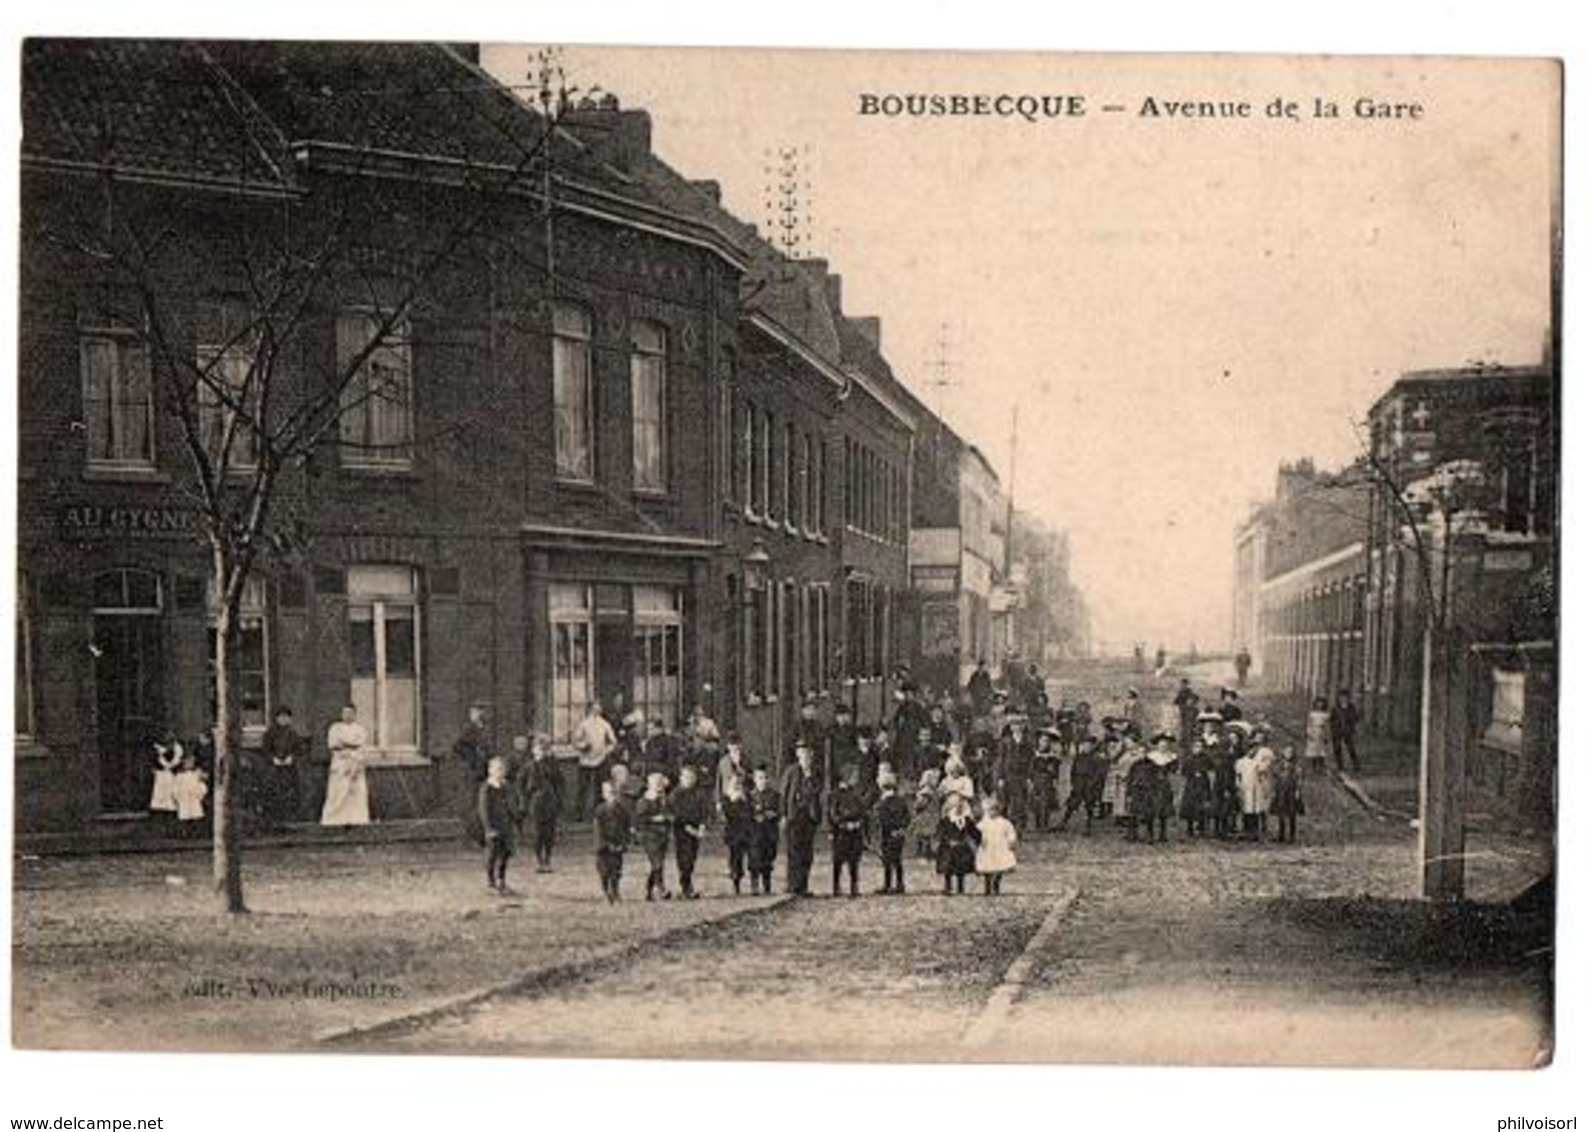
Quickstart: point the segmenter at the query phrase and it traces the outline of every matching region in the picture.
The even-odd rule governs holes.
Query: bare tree
[[[40,236],[74,255],[88,286],[114,293],[111,314],[140,344],[157,406],[177,424],[186,469],[176,487],[194,500],[212,574],[213,819],[213,876],[227,912],[246,913],[241,855],[237,708],[232,677],[244,594],[264,558],[301,550],[300,515],[280,500],[328,442],[373,459],[401,456],[443,438],[413,428],[408,406],[412,375],[391,361],[410,350],[412,318],[480,263],[518,217],[544,219],[535,269],[550,276],[554,141],[570,95],[553,51],[533,59],[529,75],[540,109],[490,117],[489,126],[512,146],[512,162],[449,158],[404,179],[371,154],[355,154],[336,169],[276,194],[249,191],[242,163],[257,162],[267,128],[223,79],[216,87],[235,99],[239,175],[234,193],[151,186],[128,174],[119,157],[114,108],[102,109],[97,188],[63,219],[54,212]],[[358,310],[354,334],[331,332],[338,348],[326,351],[329,311]],[[459,114],[475,113],[478,84],[451,92]],[[399,212],[406,222],[386,225],[378,242],[369,235],[387,209]],[[383,428],[353,427],[381,415],[409,424]]]

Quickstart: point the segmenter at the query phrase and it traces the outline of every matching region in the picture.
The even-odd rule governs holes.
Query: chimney
[[[565,111],[562,124],[589,145],[598,158],[626,172],[651,151],[651,120],[648,112],[641,110],[623,110],[614,95],[598,99],[584,98]]]
[[[881,353],[881,322],[879,317],[873,316],[854,317],[850,320],[853,326],[870,344],[877,353]]]
[[[691,181],[696,189],[709,198],[714,205],[721,205],[721,186],[719,181],[707,179]]]
[[[834,273],[825,275],[824,281],[826,298],[834,314],[841,314],[842,308],[842,275]]]

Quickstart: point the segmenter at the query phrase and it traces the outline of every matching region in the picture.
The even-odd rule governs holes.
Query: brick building
[[[318,737],[343,703],[358,705],[376,748],[371,778],[377,817],[450,810],[461,787],[447,753],[471,701],[492,703],[502,733],[530,723],[562,735],[592,696],[619,690],[663,716],[681,712],[685,689],[710,667],[711,563],[719,532],[709,437],[744,264],[732,242],[562,137],[543,147],[544,124],[461,53],[439,46],[37,40],[24,50],[19,538],[18,793],[22,828],[67,827],[146,806],[150,737],[167,728],[192,736],[207,726],[208,568],[180,428],[151,377],[163,354],[229,350],[227,314],[297,237],[331,234],[357,252],[306,297],[282,366],[284,395],[358,350],[393,289],[417,288],[402,329],[365,360],[360,375],[380,374],[381,393],[354,401],[304,464],[281,472],[269,551],[246,597],[237,673],[245,745],[282,702]],[[167,241],[174,342],[154,342],[137,294],[81,247],[112,202],[121,224]]]

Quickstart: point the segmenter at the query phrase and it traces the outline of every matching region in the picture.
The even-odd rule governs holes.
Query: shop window
[[[552,733],[557,742],[570,742],[575,728],[595,699],[595,674],[593,650],[594,617],[590,587],[581,584],[553,583],[549,588],[549,607],[552,641]]]
[[[632,333],[630,371],[633,430],[633,474],[635,490],[658,492],[666,489],[665,414],[666,392],[666,329],[654,323],[640,322],[634,325]]]
[[[595,457],[593,423],[592,326],[589,314],[577,306],[558,304],[553,311],[553,383],[556,472],[560,478],[591,482],[595,477]]]
[[[263,577],[250,577],[245,584],[239,605],[231,652],[230,702],[245,738],[260,737],[269,724],[270,686],[270,644],[267,613],[267,584]],[[220,597],[212,576],[208,581],[206,603],[208,614],[207,691],[208,719],[217,720],[214,658]]]
[[[421,676],[417,585],[414,569],[402,566],[354,565],[347,570],[349,651],[351,660],[351,701],[369,732],[373,749],[387,753],[417,754],[420,736]]]
[[[643,713],[646,719],[664,718],[670,728],[678,723],[682,693],[682,612],[679,591],[665,587],[637,586],[633,590],[634,608],[634,665],[632,701]]]
[[[337,319],[338,368],[347,377],[341,400],[340,434],[343,464],[352,468],[401,469],[411,466],[413,437],[413,387],[409,327],[404,320],[388,324],[389,316],[376,311],[344,311]],[[346,371],[363,354],[363,359],[349,376]]]
[[[92,469],[117,470],[146,470],[154,468],[153,396],[147,351],[142,342],[131,333],[112,330],[85,330],[80,339],[84,422],[87,439],[88,466]]]

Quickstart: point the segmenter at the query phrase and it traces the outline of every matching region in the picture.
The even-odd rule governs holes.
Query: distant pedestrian
[[[769,895],[772,890],[772,877],[779,845],[781,819],[781,795],[772,784],[769,770],[762,764],[756,767],[752,774],[753,788],[749,796],[753,829],[749,860],[752,894]]]
[[[550,749],[549,736],[537,733],[532,739],[529,760],[520,771],[522,810],[526,822],[532,832],[537,871],[547,873],[552,872],[552,861],[562,809],[564,788],[562,773]]]
[[[846,871],[848,879],[848,894],[851,898],[859,896],[859,870],[866,843],[869,817],[869,799],[859,784],[859,767],[852,763],[846,766],[838,784],[829,794],[827,801],[827,814],[832,847],[832,895],[842,895],[842,877]]]
[[[293,712],[290,706],[283,704],[277,706],[273,714],[273,721],[262,737],[260,750],[265,772],[264,811],[268,822],[277,826],[298,818],[300,805],[299,766],[307,749],[307,738],[294,728]]]
[[[1242,688],[1246,686],[1250,669],[1252,665],[1252,656],[1243,645],[1234,658],[1234,663],[1238,686]]]
[[[631,819],[628,807],[620,797],[617,783],[611,781],[601,783],[601,801],[594,812],[594,822],[597,870],[603,893],[609,904],[620,900],[620,885],[623,862],[631,837]]]
[[[1293,746],[1286,746],[1273,770],[1273,794],[1271,811],[1277,819],[1278,839],[1280,843],[1294,843],[1298,837],[1298,816],[1305,813],[1301,773]]]
[[[515,852],[516,825],[511,793],[506,774],[507,762],[503,756],[492,756],[487,763],[485,780],[478,787],[476,803],[486,850],[486,863],[488,886],[493,893],[504,896],[513,894],[506,881],[508,863]]]
[[[208,794],[207,774],[198,765],[196,755],[190,749],[183,752],[181,764],[174,776],[173,791],[179,828],[184,835],[195,836],[200,832],[206,816],[205,801]]]
[[[601,702],[595,698],[588,706],[585,715],[572,732],[572,743],[577,753],[579,768],[578,808],[581,820],[589,820],[599,782],[607,776],[609,761],[618,745],[617,736],[611,725],[602,713]]]
[[[1345,756],[1348,752],[1351,770],[1358,773],[1361,768],[1356,743],[1356,730],[1360,720],[1359,710],[1353,701],[1349,688],[1340,688],[1328,719],[1335,766],[1341,771],[1345,769]]]
[[[634,808],[633,821],[637,837],[646,855],[648,866],[645,900],[650,901],[657,899],[670,900],[672,895],[665,885],[664,875],[673,817],[668,807],[666,794],[667,784],[666,776],[658,771],[647,775],[645,791]]]
[[[963,894],[965,890],[965,877],[975,871],[975,853],[980,841],[980,833],[971,811],[971,805],[962,795],[955,793],[946,796],[943,813],[938,823],[936,839],[937,871],[943,876],[943,895]]]
[[[357,709],[349,704],[342,709],[341,719],[329,727],[327,734],[327,746],[330,756],[325,799],[320,823],[327,826],[344,826],[368,824],[370,820],[369,796],[364,751],[368,739],[366,729],[358,722]]]
[[[914,855],[919,858],[934,859],[936,827],[941,815],[941,804],[938,792],[940,788],[941,772],[932,768],[922,773],[916,792],[912,809],[911,830],[914,840]]]
[[[815,840],[823,818],[824,786],[814,764],[815,752],[809,740],[801,737],[796,746],[794,763],[785,771],[781,784],[781,802],[787,833],[787,886],[790,893],[801,896],[810,896],[809,881],[814,859]]]
[[[1320,696],[1313,699],[1306,718],[1305,731],[1305,760],[1307,769],[1315,773],[1325,772],[1328,757],[1330,712],[1326,698]]]
[[[453,747],[454,756],[461,766],[465,781],[462,797],[461,815],[465,836],[476,844],[484,844],[485,832],[480,825],[478,807],[478,789],[487,777],[488,764],[492,755],[486,723],[486,707],[480,703],[473,703],[467,708],[465,724]]]
[[[679,772],[679,782],[669,800],[673,823],[673,844],[681,897],[689,901],[700,898],[693,880],[701,843],[712,811],[712,800],[706,788],[700,784],[697,770],[692,764],[684,763]]]
[[[151,793],[148,808],[155,815],[169,821],[174,819],[179,809],[175,790],[177,773],[182,767],[185,751],[183,744],[170,732],[152,744],[153,762],[153,773]]]
[[[719,799],[724,841],[728,851],[730,878],[735,896],[740,894],[742,881],[749,867],[755,836],[754,809],[742,777],[734,776],[728,781],[725,792]],[[758,878],[751,884],[758,892]]]
[[[978,826],[979,839],[975,852],[975,871],[982,876],[985,895],[1000,895],[1003,876],[1016,868],[1015,849],[1018,839],[1016,825],[1002,814],[996,797],[985,799],[983,816]]]
[[[913,817],[909,801],[899,794],[896,774],[889,768],[878,775],[879,797],[875,805],[875,820],[880,853],[883,865],[883,894],[903,894],[905,890],[903,857]]]
[[[1091,831],[1093,820],[1101,815],[1109,765],[1098,753],[1095,739],[1088,736],[1078,741],[1078,748],[1071,767],[1070,788],[1058,826],[1059,830],[1064,830],[1074,814],[1083,810],[1085,820],[1084,831],[1088,836]]]

